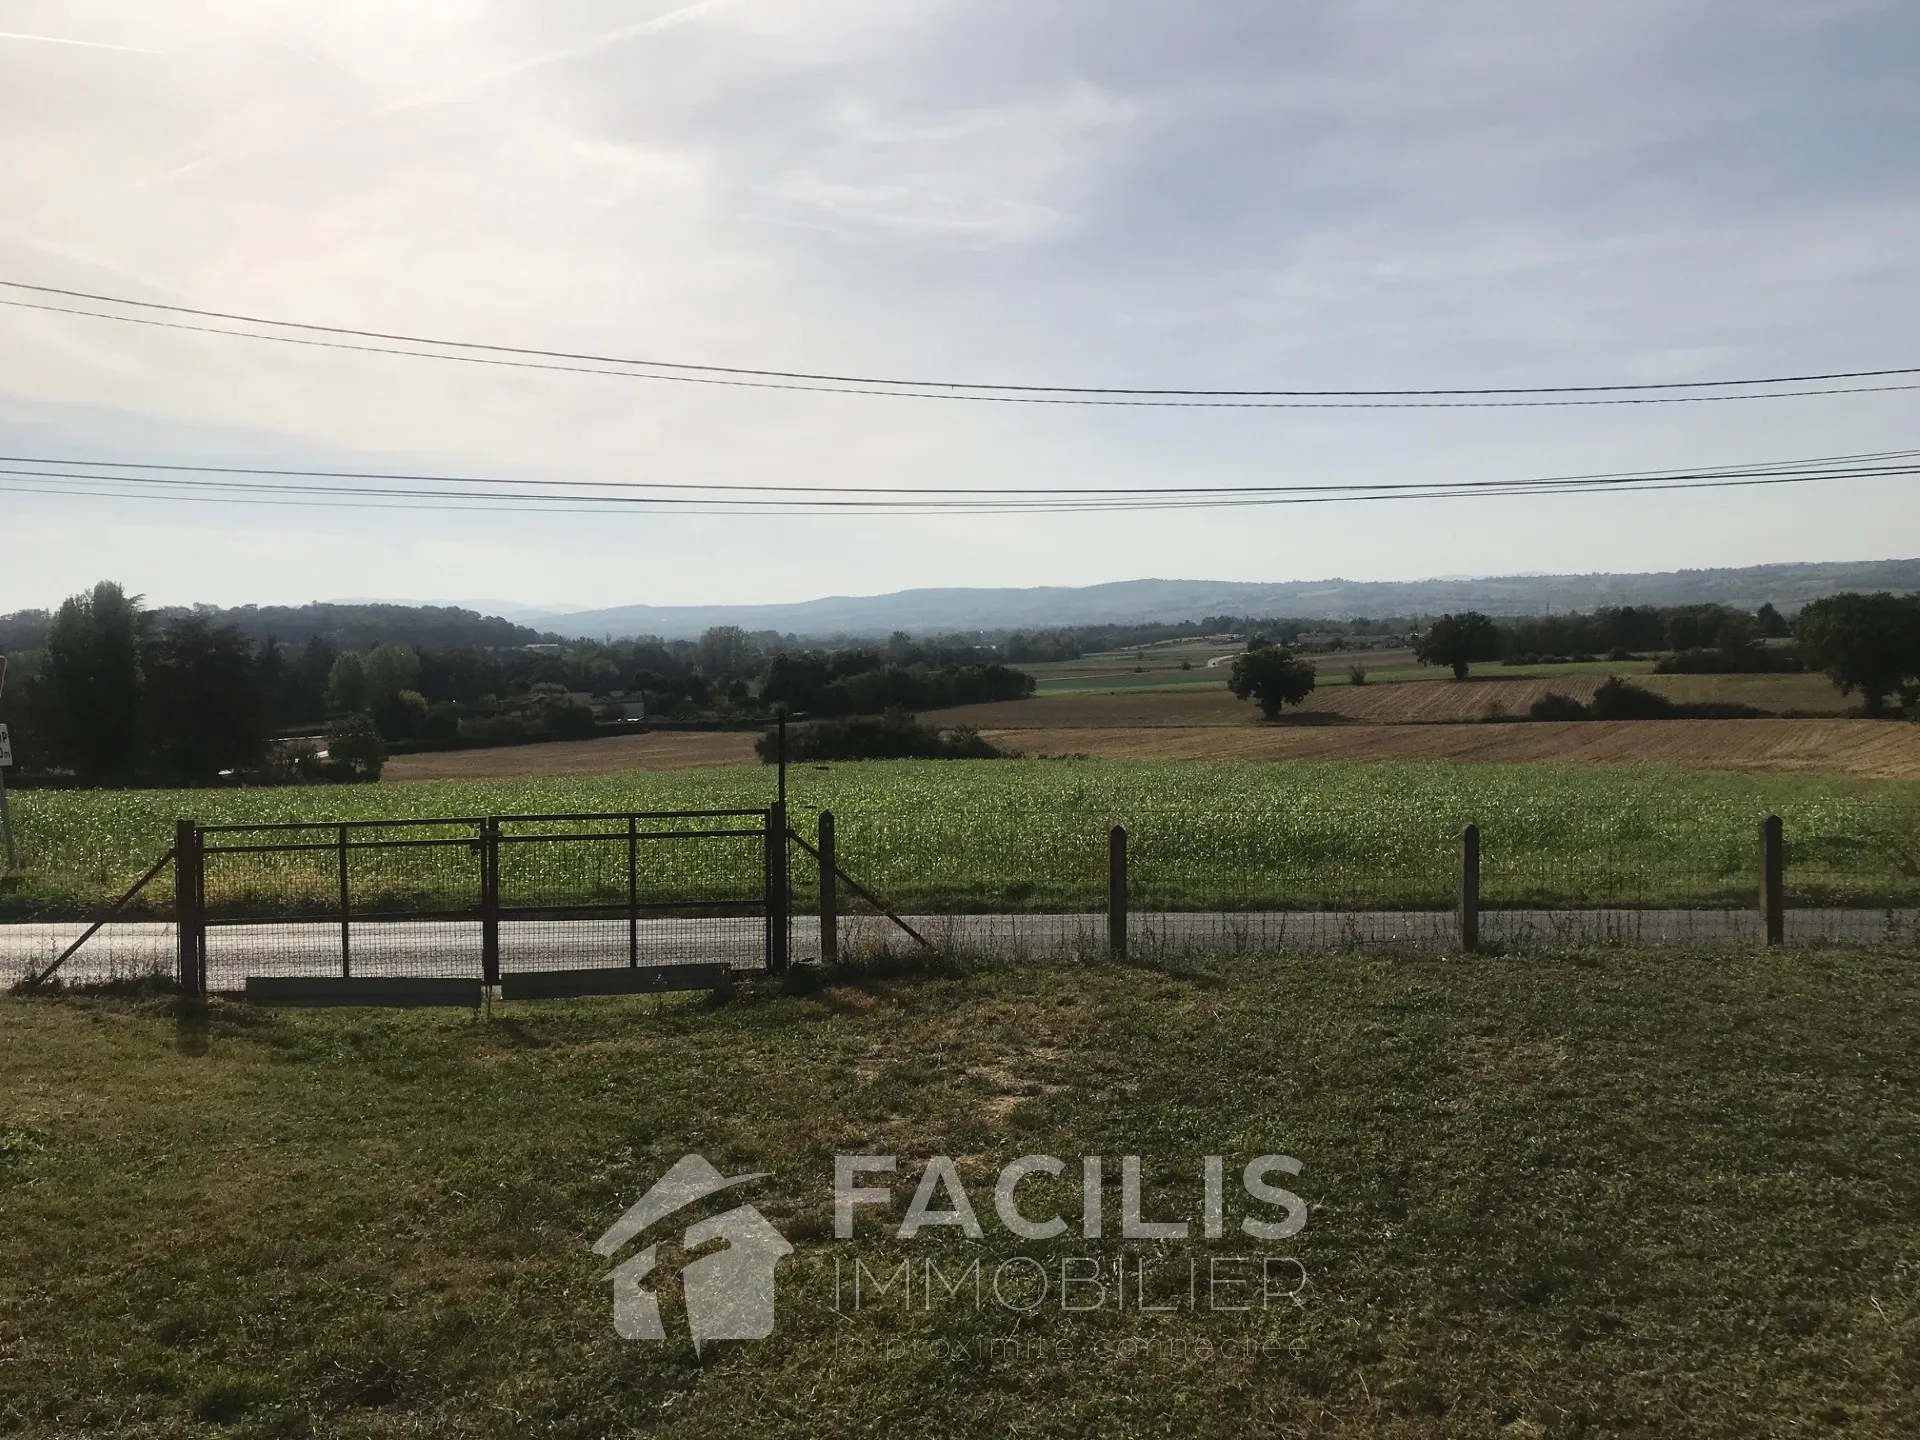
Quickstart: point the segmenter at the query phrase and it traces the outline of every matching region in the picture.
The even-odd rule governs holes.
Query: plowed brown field
[[[559,741],[498,748],[399,755],[388,760],[382,781],[477,779],[609,774],[630,770],[668,770],[752,763],[755,733],[731,732],[661,732],[577,741]]]
[[[1081,754],[1120,758],[1176,760],[1190,759],[1403,761],[1675,767],[1870,779],[1920,779],[1920,726],[1858,720],[1677,720],[1622,722],[1539,722],[1508,724],[1194,726],[1018,729],[986,730],[989,739],[1029,755]]]

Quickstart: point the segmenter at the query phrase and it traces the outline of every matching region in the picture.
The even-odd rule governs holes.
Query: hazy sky
[[[1601,383],[1920,364],[1920,12],[1909,0],[1615,0],[1611,3],[1000,0],[446,0],[397,6],[382,0],[0,0],[0,278],[376,329],[737,365],[1069,384],[1309,388]],[[1915,392],[1747,403],[1558,410],[1261,412],[1050,409],[732,390],[313,351],[0,308],[0,440],[9,454],[398,466],[518,476],[924,485],[1098,485],[1481,478],[1745,461],[1920,446]],[[1920,500],[1907,480],[1764,491],[1451,501],[1105,517],[825,520],[434,514],[0,495],[0,609],[46,604],[105,575],[162,602],[490,596],[582,604],[770,601],[918,586],[1077,583],[1151,575],[1261,580],[1672,567],[1920,555]]]

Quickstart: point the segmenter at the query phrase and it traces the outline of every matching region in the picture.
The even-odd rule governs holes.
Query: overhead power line
[[[0,288],[195,319],[173,320],[22,299],[0,300],[0,305],[115,322],[320,348],[470,364],[731,387],[991,403],[1074,405],[1135,408],[1320,409],[1518,408],[1716,402],[1920,390],[1920,366],[1822,372],[1717,380],[1545,386],[1399,389],[1231,389],[1108,387],[913,379],[658,360],[414,335],[184,306],[0,279]]]
[[[0,456],[0,490],[101,498],[583,514],[812,515],[890,514],[924,516],[1043,514],[1241,508],[1285,505],[1708,489],[1920,476],[1920,449],[1727,466],[1462,481],[1389,481],[1181,487],[942,487],[895,491],[880,487],[529,479],[461,475],[291,469]]]

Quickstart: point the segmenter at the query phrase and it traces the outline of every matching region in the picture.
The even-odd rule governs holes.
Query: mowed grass
[[[1193,971],[1064,964],[923,973],[874,965],[749,989],[731,1001],[588,1001],[470,1013],[173,1011],[166,1002],[79,996],[0,1002],[0,1434],[138,1436],[763,1436],[1144,1435],[1900,1437],[1920,1426],[1920,956],[1877,952],[1728,956],[1610,951],[1499,959],[1223,958]],[[741,1191],[795,1246],[781,1266],[773,1337],[690,1348],[674,1279],[681,1221],[660,1227],[666,1342],[620,1341],[595,1237],[687,1152],[767,1179]],[[834,1301],[834,1264],[968,1266],[1150,1257],[1162,1277],[1221,1253],[1286,1253],[1305,1269],[1299,1296],[1238,1312],[1105,1308],[1066,1314],[1055,1295],[1027,1315],[970,1299]],[[1141,1155],[1148,1217],[1198,1216],[1202,1156],[1227,1158],[1229,1224],[1240,1214],[1238,1167],[1266,1152],[1298,1157],[1307,1228],[1284,1243],[1119,1240],[1118,1157]],[[891,1234],[930,1155],[954,1155],[986,1233]],[[993,1176],[1027,1153],[1062,1156],[1068,1178],[1022,1185],[1025,1212],[1068,1219],[1069,1239],[1017,1242],[993,1215]],[[890,1207],[864,1211],[853,1241],[831,1239],[834,1154],[898,1154]],[[1108,1229],[1080,1238],[1079,1156],[1106,1157]]]
[[[920,910],[1089,909],[1105,904],[1108,827],[1128,828],[1134,903],[1144,909],[1449,905],[1453,896],[1458,832],[1469,821],[1482,828],[1483,894],[1488,903],[1753,904],[1757,822],[1770,811],[1785,820],[1793,904],[1902,905],[1920,903],[1920,785],[1676,770],[1477,765],[1013,760],[972,762],[870,762],[794,769],[790,810],[806,833],[821,809],[835,811],[843,866],[895,905]],[[79,913],[125,886],[166,849],[179,814],[206,824],[762,806],[773,798],[770,768],[747,766],[587,777],[264,790],[28,792],[16,800],[29,869],[0,887],[10,914]],[[283,892],[330,903],[334,861],[324,852],[261,875],[258,910]],[[649,888],[712,881],[715,850],[704,843],[650,851]],[[245,909],[250,870],[224,861],[209,890]],[[439,861],[455,887],[473,879],[463,852],[445,851]],[[752,844],[734,846],[729,861],[746,884],[759,861]],[[443,882],[395,868],[394,896]],[[624,860],[592,883],[624,889]],[[803,904],[810,893],[812,868],[794,866]],[[360,894],[377,899],[379,870],[367,869]],[[580,863],[547,846],[552,867]]]

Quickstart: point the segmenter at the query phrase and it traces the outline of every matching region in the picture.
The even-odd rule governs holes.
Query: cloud
[[[1268,386],[1565,383],[1910,363],[1920,307],[1920,103],[1910,83],[1920,15],[1899,4],[1639,0],[1569,11],[1495,0],[1459,4],[1097,0],[992,7],[945,0],[468,1],[422,8],[359,0],[312,8],[99,0],[85,35],[166,54],[126,65],[62,45],[0,45],[0,275],[332,323],[713,363],[1033,382]],[[887,484],[1254,482],[1637,468],[1914,444],[1920,413],[1900,397],[1624,411],[1408,414],[1062,411],[789,395],[499,372],[309,351],[0,311],[0,411],[47,415],[39,439],[78,454],[106,441],[297,460],[316,453],[499,474]],[[1665,499],[1238,516],[797,525],[374,517],[375,542],[314,547],[220,579],[218,534],[323,523],[301,512],[197,510],[187,528],[210,538],[190,568],[165,547],[114,547],[136,589],[234,599],[267,580],[310,593],[421,593],[409,566],[439,577],[518,554],[508,574],[467,576],[465,594],[528,587],[589,602],[795,597],[928,581],[1100,579],[1177,569],[1251,578],[1662,563],[1838,553],[1862,532],[1847,502],[1747,494],[1736,518]],[[48,502],[14,514],[36,526],[34,587],[90,581],[100,511]],[[1877,534],[1920,522],[1920,503],[1889,493]],[[43,2],[8,23],[57,35],[67,7]]]
[[[777,179],[774,194],[827,228],[902,232],[1001,243],[1032,243],[1075,224],[1076,204],[1093,184],[1103,155],[1121,143],[1135,108],[1081,81],[1055,97],[1030,103],[929,115],[880,115],[858,100],[840,107],[818,159]]]

